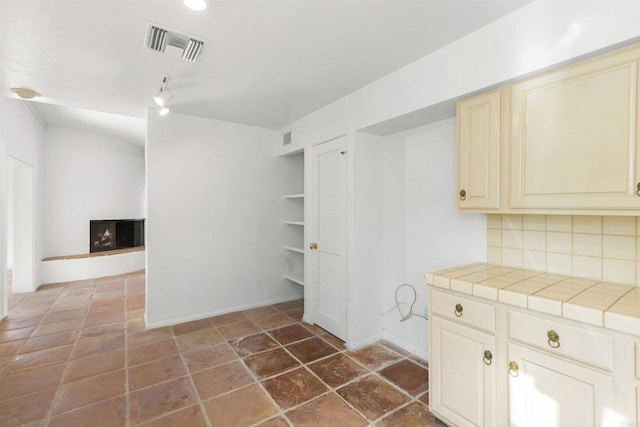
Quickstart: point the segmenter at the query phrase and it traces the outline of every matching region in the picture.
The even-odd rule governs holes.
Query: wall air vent
[[[287,131],[283,136],[283,146],[291,144],[292,140],[292,131]]]
[[[168,45],[171,49],[167,51],[176,51],[182,59],[192,62],[196,62],[204,51],[205,45],[205,41],[196,38],[174,30],[152,23],[148,23],[145,40],[145,47],[158,52],[166,52]]]

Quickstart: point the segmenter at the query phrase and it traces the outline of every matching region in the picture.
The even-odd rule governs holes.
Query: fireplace
[[[120,219],[118,220],[90,220],[90,253],[107,251],[135,247],[144,245],[144,219]]]

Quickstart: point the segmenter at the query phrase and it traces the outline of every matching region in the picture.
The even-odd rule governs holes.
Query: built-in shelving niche
[[[285,270],[283,274],[284,278],[299,285],[304,286],[304,182],[304,150],[288,156],[284,159],[291,179],[287,183],[287,191],[282,197],[283,208],[282,209],[283,215],[282,219],[283,235],[283,249],[285,253]]]

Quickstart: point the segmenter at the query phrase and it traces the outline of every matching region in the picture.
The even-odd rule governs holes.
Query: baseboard
[[[374,336],[368,337],[364,339],[356,341],[349,341],[345,344],[348,350],[352,351],[356,351],[360,349],[364,348],[377,343],[384,338],[380,335],[376,335]]]
[[[153,329],[167,326],[171,326],[192,321],[204,319],[220,315],[228,314],[233,312],[242,311],[265,306],[301,299],[300,295],[290,296],[262,301],[263,302],[249,304],[207,312],[194,314],[192,315],[149,323],[146,308],[144,315],[145,324],[148,329]]]
[[[410,353],[419,358],[428,362],[428,352],[425,352],[425,350],[405,341],[385,332],[383,336],[383,339],[396,346]]]

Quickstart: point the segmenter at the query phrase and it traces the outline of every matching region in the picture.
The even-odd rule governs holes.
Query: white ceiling
[[[140,141],[144,133],[144,122],[116,116],[143,119],[164,73],[170,76],[168,87],[173,94],[172,110],[182,113],[277,129],[479,28],[525,4],[531,0],[208,0],[209,6],[205,12],[190,11],[178,0],[0,0],[0,93],[11,97],[10,87],[27,87],[42,93],[37,106],[48,124],[93,128],[105,133],[132,127],[122,138]],[[143,47],[147,22],[152,22],[207,40],[206,50],[197,63],[189,63],[170,53],[160,54]]]

